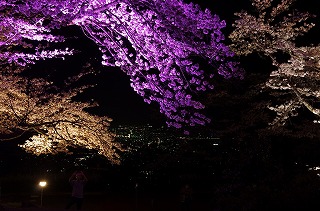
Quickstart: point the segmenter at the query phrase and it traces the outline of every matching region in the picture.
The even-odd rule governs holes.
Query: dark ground
[[[152,198],[151,195],[142,196],[134,194],[128,194],[122,193],[122,195],[117,194],[97,193],[87,193],[83,205],[83,211],[106,211],[104,210],[113,211],[176,211],[180,210],[179,197],[175,194],[160,195]],[[69,198],[69,193],[55,193],[45,194],[44,192],[43,199],[43,207],[40,207],[40,196],[36,195],[32,196],[20,194],[14,194],[5,196],[2,196],[2,206],[1,211],[14,211],[18,210],[31,211],[37,210],[50,211],[58,211],[65,210],[64,208]],[[193,202],[192,210],[209,210],[209,201],[202,201],[196,198]],[[76,208],[74,207],[69,210],[76,210]]]

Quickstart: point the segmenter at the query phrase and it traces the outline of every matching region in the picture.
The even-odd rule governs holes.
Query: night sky
[[[142,97],[135,93],[130,84],[130,78],[120,68],[101,66],[101,53],[95,43],[83,35],[81,30],[77,27],[67,27],[61,31],[64,35],[69,37],[65,43],[59,44],[62,48],[71,47],[78,51],[74,56],[68,56],[65,60],[57,59],[42,61],[36,64],[30,69],[30,73],[37,76],[42,75],[53,81],[62,87],[67,78],[76,74],[88,63],[92,64],[92,68],[94,68],[95,74],[90,74],[82,78],[78,84],[95,84],[93,88],[89,88],[76,99],[82,101],[96,101],[100,106],[87,111],[100,115],[106,115],[114,120],[113,125],[125,124],[128,125],[141,125],[149,123],[159,125],[165,125],[165,119],[159,111],[158,105],[154,104],[149,105],[144,102]]]

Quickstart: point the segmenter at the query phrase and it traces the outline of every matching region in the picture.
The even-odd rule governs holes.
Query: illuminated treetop
[[[229,61],[233,54],[227,46],[222,43],[224,37],[221,30],[226,24],[208,10],[202,11],[199,6],[191,3],[187,4],[179,0],[114,0],[18,0],[1,0],[0,4],[1,14],[0,25],[2,32],[11,31],[11,35],[1,39],[2,50],[13,42],[18,45],[26,39],[35,40],[44,40],[52,42],[63,41],[63,37],[55,37],[51,31],[70,25],[76,25],[82,28],[84,34],[98,45],[102,53],[102,64],[109,66],[119,66],[131,79],[131,85],[136,92],[143,97],[146,103],[157,102],[160,106],[160,110],[168,119],[167,124],[178,128],[185,126],[203,125],[210,120],[197,111],[205,107],[198,101],[193,99],[194,94],[213,88],[211,77],[220,75],[227,79],[233,77],[242,77],[242,71],[237,68],[235,62]],[[42,58],[62,56],[73,52],[69,50],[56,50],[49,56],[43,52],[43,46],[38,46],[34,49],[36,57],[28,56],[26,62]],[[1,60],[13,61],[19,63],[19,58],[26,57],[18,52],[8,55],[6,51],[1,51]],[[13,29],[8,29],[6,25],[8,17],[10,13],[11,20],[18,26]],[[202,62],[208,63],[213,67],[208,70],[203,69]]]
[[[16,138],[26,133],[31,136],[25,143],[20,146],[27,151],[37,155],[44,154],[69,153],[71,148],[79,147],[96,150],[100,154],[106,157],[113,163],[119,163],[119,152],[123,150],[120,144],[115,142],[113,133],[109,131],[109,126],[112,119],[90,114],[84,109],[97,105],[93,103],[75,102],[72,98],[78,94],[79,89],[69,89],[66,91],[62,91],[58,88],[53,86],[51,82],[38,78],[28,79],[12,73],[22,71],[18,70],[12,71],[13,68],[2,69],[0,76],[0,133],[9,139]]]
[[[267,90],[272,90],[271,94],[275,95],[279,101],[277,105],[269,105],[270,109],[276,112],[277,115],[271,125],[284,125],[291,116],[297,116],[299,108],[304,107],[317,116],[320,117],[320,110],[318,104],[320,97],[319,83],[320,83],[320,45],[306,46],[300,46],[296,44],[296,38],[308,32],[315,24],[309,21],[315,16],[308,13],[289,9],[295,0],[283,0],[277,4],[271,0],[264,1],[258,0],[252,0],[252,4],[258,13],[252,14],[244,11],[236,14],[239,18],[234,25],[235,29],[230,35],[232,42],[231,48],[239,55],[247,55],[254,52],[257,52],[266,56],[271,59],[273,64],[276,68],[271,72],[267,81],[263,87]],[[288,59],[284,61],[279,59],[279,54],[285,55]],[[319,120],[314,120],[314,122],[319,122]]]

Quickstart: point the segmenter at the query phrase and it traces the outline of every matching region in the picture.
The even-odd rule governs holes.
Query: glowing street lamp
[[[46,181],[40,181],[39,184],[41,187],[45,187],[47,183]]]
[[[44,187],[48,184],[47,183],[46,181],[41,181],[40,180],[39,185],[41,188],[41,206],[42,208],[43,200],[43,191]]]

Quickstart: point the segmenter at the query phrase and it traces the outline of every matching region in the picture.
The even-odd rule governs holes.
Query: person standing
[[[186,184],[181,188],[180,193],[180,205],[181,211],[191,211],[192,194],[192,189],[190,185],[188,184]]]
[[[66,207],[66,209],[67,209],[71,208],[75,203],[76,205],[77,210],[81,210],[83,202],[84,192],[84,187],[88,180],[84,173],[81,171],[75,171],[71,176],[69,179],[69,182],[72,186],[72,191],[71,198],[69,202]]]

